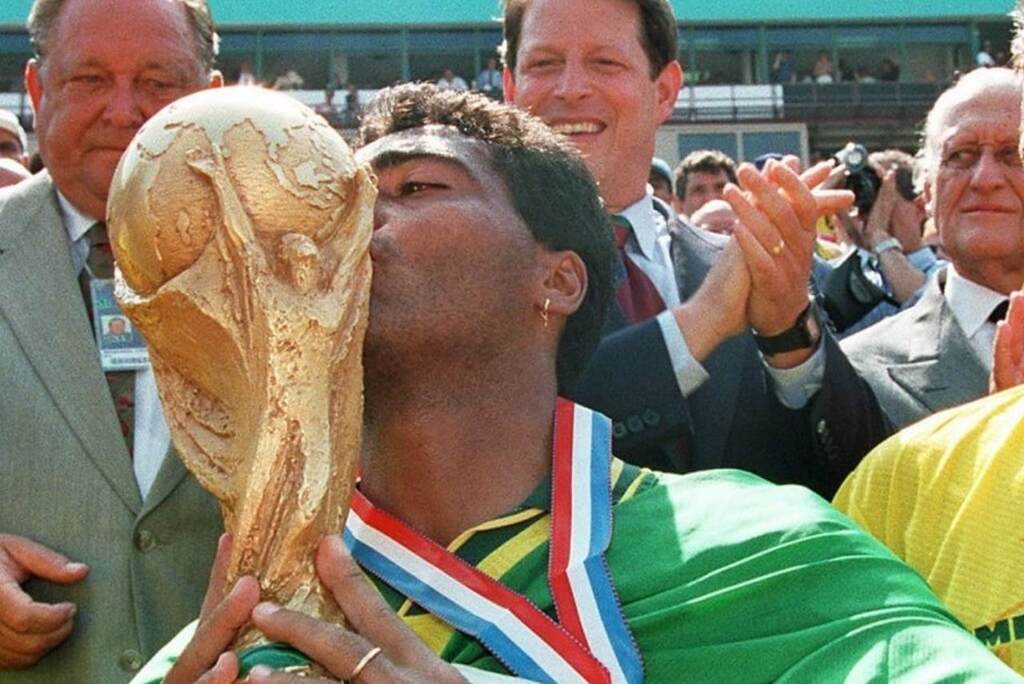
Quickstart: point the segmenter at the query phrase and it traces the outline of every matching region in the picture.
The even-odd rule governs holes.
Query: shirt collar
[[[988,317],[996,306],[1007,299],[1004,295],[967,279],[958,273],[954,266],[950,263],[944,290],[945,297],[958,323],[969,338],[973,337],[988,321]]]
[[[653,190],[648,186],[646,194],[642,198],[618,213],[631,224],[637,244],[644,257],[653,260],[655,257],[658,239],[664,233],[666,226],[664,218],[654,207]]]
[[[85,235],[91,227],[97,223],[97,219],[88,216],[80,211],[58,190],[57,194],[64,225],[67,232],[70,244],[74,244]]]

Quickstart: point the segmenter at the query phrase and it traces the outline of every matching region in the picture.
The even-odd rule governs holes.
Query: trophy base
[[[306,655],[291,647],[280,643],[265,643],[242,650],[238,655],[241,678],[245,678],[256,665],[263,665],[279,671],[292,673],[302,677],[315,676],[327,674],[319,667],[314,664]]]

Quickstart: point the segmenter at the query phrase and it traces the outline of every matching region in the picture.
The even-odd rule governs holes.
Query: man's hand
[[[698,362],[703,362],[717,346],[725,340],[741,333],[749,327],[747,312],[750,293],[750,279],[741,248],[733,237],[718,257],[697,292],[686,302],[675,308],[673,314],[691,353]]]
[[[733,207],[740,220],[734,234],[742,248],[751,281],[751,290],[748,311],[750,325],[762,336],[774,336],[792,327],[809,303],[808,287],[816,237],[817,217],[845,209],[853,203],[853,194],[847,191],[813,190],[827,179],[831,171],[831,162],[824,162],[797,176],[792,159],[782,163],[770,161],[761,175],[751,164],[742,164],[737,174],[744,190],[732,185],[726,187],[724,197]],[[777,367],[793,367],[804,361],[815,351],[811,348],[771,357],[768,362]]]
[[[1024,292],[1018,291],[1011,294],[1006,319],[998,324],[993,351],[993,369],[990,382],[990,392],[993,393],[1014,387],[1024,383]]]
[[[321,622],[307,616],[266,603],[259,605],[253,613],[254,624],[271,640],[286,642],[309,656],[338,679],[360,684],[387,684],[407,682],[462,683],[466,681],[454,668],[442,661],[398,618],[364,576],[345,548],[339,536],[323,539],[318,550],[316,564],[320,580],[332,593],[350,625],[350,629]],[[277,673],[259,665],[249,674],[252,684],[300,684],[310,681],[287,673]],[[382,650],[365,663],[357,677],[352,676],[359,664],[377,647]]]
[[[72,603],[47,604],[34,601],[22,588],[22,584],[33,578],[66,585],[81,581],[89,572],[87,565],[72,562],[62,555],[26,538],[0,533],[0,671],[27,668],[35,664],[48,652],[66,639],[73,629],[73,622],[77,607]]]
[[[259,583],[254,577],[244,577],[239,580],[228,595],[224,597],[224,588],[227,568],[231,553],[232,537],[225,533],[220,539],[207,590],[201,611],[199,625],[191,641],[164,680],[164,684],[233,684],[239,676],[239,664],[236,656],[227,650],[236,637],[241,628],[249,622],[252,611],[259,601]]]
[[[858,245],[871,251],[880,243],[892,237],[890,230],[890,222],[898,199],[896,183],[896,171],[890,170],[885,174],[875,201],[868,216],[866,226],[862,240]]]

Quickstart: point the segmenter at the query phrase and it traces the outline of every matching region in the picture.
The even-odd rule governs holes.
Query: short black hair
[[[385,136],[405,130],[434,125],[449,126],[466,136],[486,143],[490,163],[507,188],[514,207],[534,237],[540,243],[553,250],[570,250],[579,255],[587,268],[588,288],[580,308],[569,318],[558,349],[556,365],[559,393],[567,393],[581,376],[599,342],[614,287],[613,263],[616,256],[610,225],[596,185],[577,149],[538,119],[517,108],[497,102],[480,93],[441,90],[429,83],[395,85],[380,92],[363,115],[357,144],[363,146]]]

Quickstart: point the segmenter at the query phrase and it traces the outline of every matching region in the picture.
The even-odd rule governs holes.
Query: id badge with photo
[[[90,280],[90,295],[92,304],[94,331],[103,371],[130,371],[148,369],[150,365],[148,350],[145,341],[139,332],[120,309],[114,296],[114,279],[94,279]]]

